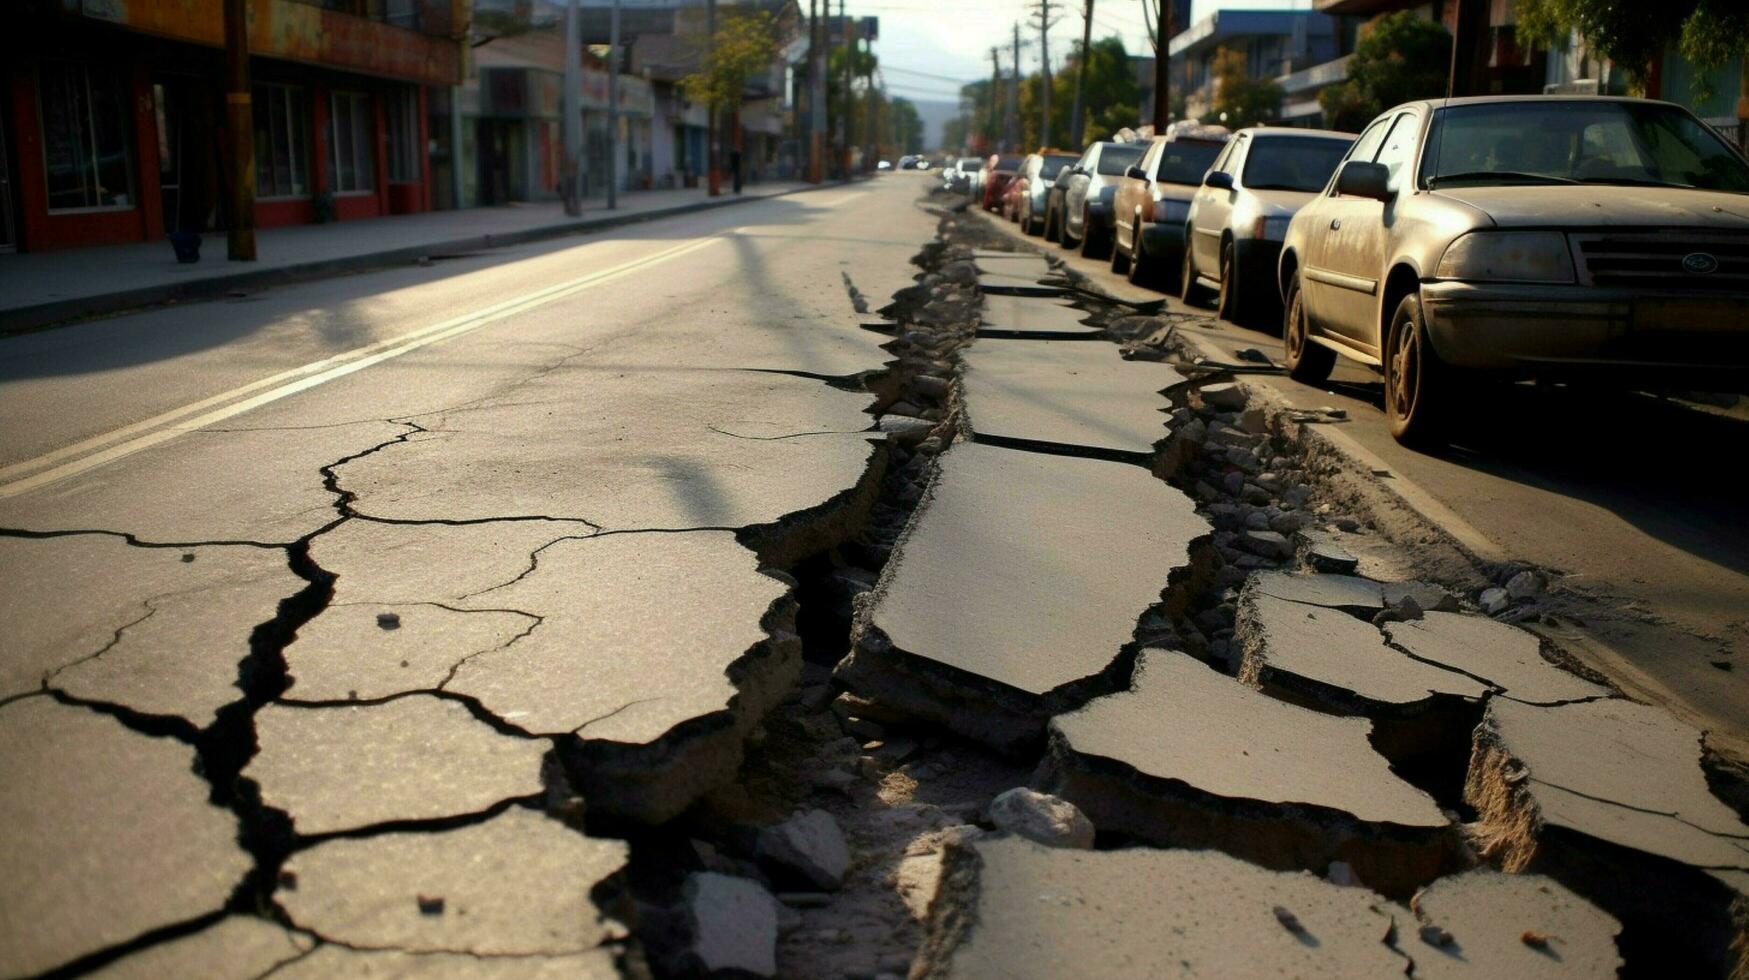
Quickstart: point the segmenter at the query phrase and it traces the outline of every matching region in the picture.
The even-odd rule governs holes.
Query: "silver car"
[[[1238,131],[1204,177],[1202,186],[1191,201],[1181,277],[1181,297],[1187,304],[1202,305],[1212,291],[1217,292],[1219,316],[1240,323],[1269,318],[1280,323],[1279,297],[1274,279],[1283,239],[1293,215],[1324,188],[1356,135],[1298,128],[1252,127]]]
[[[1117,184],[1127,168],[1139,160],[1145,147],[1141,144],[1100,141],[1090,144],[1078,162],[1060,173],[1047,198],[1045,220],[1046,241],[1059,241],[1066,250],[1082,246],[1084,256],[1104,258],[1112,236],[1112,202]]]
[[[1328,376],[1338,353],[1381,370],[1390,432],[1403,443],[1434,441],[1449,433],[1467,381],[1480,376],[1605,379],[1639,388],[1742,389],[1749,378],[1749,164],[1740,152],[1685,109],[1669,103],[1620,98],[1544,96],[1470,98],[1409,103],[1384,113],[1361,134],[1323,193],[1299,211],[1289,228],[1277,275],[1287,309],[1284,325],[1285,359],[1293,377],[1316,384]]]

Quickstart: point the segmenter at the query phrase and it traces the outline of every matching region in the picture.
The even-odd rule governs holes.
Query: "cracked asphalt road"
[[[885,453],[858,376],[882,370],[885,338],[862,329],[845,278],[883,302],[916,271],[908,262],[934,231],[909,182],[826,189],[617,231],[133,314],[0,341],[0,411],[10,422],[0,453],[0,705],[7,846],[0,867],[0,976],[157,961],[196,964],[236,941],[252,950],[244,976],[306,958],[397,955],[538,958],[557,972],[601,971],[624,933],[607,898],[589,890],[624,867],[624,843],[580,835],[530,808],[659,822],[673,816],[738,766],[746,730],[794,684],[801,662],[789,582],[771,569],[859,521]],[[236,919],[272,903],[276,923]]]

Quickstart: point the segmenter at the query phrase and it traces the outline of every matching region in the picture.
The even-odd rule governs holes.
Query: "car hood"
[[[1466,204],[1484,213],[1499,227],[1531,227],[1674,226],[1749,230],[1749,195],[1693,189],[1610,185],[1539,185],[1500,187],[1458,187],[1438,190],[1432,193]]]

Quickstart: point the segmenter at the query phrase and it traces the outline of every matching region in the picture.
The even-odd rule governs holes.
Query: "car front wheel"
[[[1114,226],[1110,246],[1110,268],[1113,274],[1120,275],[1126,275],[1130,268],[1130,256],[1122,242],[1118,240]]]
[[[1207,289],[1198,282],[1198,272],[1195,265],[1193,249],[1187,243],[1182,263],[1180,282],[1180,299],[1186,305],[1200,307],[1206,305],[1208,300]],[[1188,243],[1190,237],[1187,230],[1186,238]]]
[[[1334,351],[1310,340],[1311,322],[1304,301],[1297,273],[1290,286],[1283,328],[1284,360],[1290,377],[1302,383],[1317,385],[1327,380],[1334,368],[1336,356]]]
[[[1411,293],[1401,301],[1392,318],[1383,347],[1385,410],[1391,434],[1400,443],[1413,446],[1428,446],[1443,442],[1460,390],[1459,380],[1451,369],[1442,362],[1430,344],[1419,296]]]

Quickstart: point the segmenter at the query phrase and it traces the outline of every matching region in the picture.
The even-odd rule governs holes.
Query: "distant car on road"
[[[901,157],[898,162],[897,168],[902,170],[915,169],[917,165],[917,156],[907,154]]]
[[[1238,323],[1269,314],[1279,325],[1280,299],[1274,279],[1283,240],[1293,215],[1325,187],[1356,134],[1292,128],[1256,127],[1238,130],[1206,175],[1190,207],[1180,282],[1181,298],[1188,304],[1201,305],[1211,290],[1217,291],[1219,316]]]
[[[1292,377],[1313,383],[1328,377],[1338,353],[1381,370],[1390,432],[1404,443],[1434,442],[1450,434],[1469,381],[1480,376],[1606,379],[1643,388],[1742,390],[1749,379],[1749,160],[1691,113],[1673,104],[1621,98],[1534,95],[1411,102],[1384,113],[1363,131],[1323,193],[1299,211],[1289,228],[1277,275],[1286,301],[1284,355]]]
[[[974,183],[985,164],[984,158],[976,157],[960,157],[951,167],[950,172],[954,174],[951,189],[963,193],[971,193]]]
[[[1075,154],[1058,151],[1043,150],[1030,156],[1015,179],[1009,194],[1014,201],[1014,218],[1021,226],[1023,233],[1031,235],[1043,233],[1045,220],[1046,193],[1062,171],[1076,162],[1078,158]]]
[[[1023,161],[1023,157],[1016,154],[997,154],[989,157],[982,173],[981,205],[985,210],[1000,212],[1004,202],[1004,193]]]
[[[1169,272],[1175,275],[1181,266],[1185,224],[1192,200],[1206,173],[1227,142],[1230,132],[1225,127],[1174,123],[1165,135],[1155,137],[1137,164],[1128,169],[1114,196],[1114,242],[1111,257],[1112,272],[1128,275],[1137,284],[1155,282]]]
[[[877,162],[877,170],[882,171],[891,171],[893,168],[893,164],[887,160],[881,160]]]
[[[1144,147],[1138,144],[1101,141],[1090,145],[1077,163],[1064,169],[1049,189],[1046,202],[1044,238],[1056,241],[1070,249],[1079,245],[1087,257],[1103,258],[1111,242],[1113,197],[1125,170],[1140,159]]]

